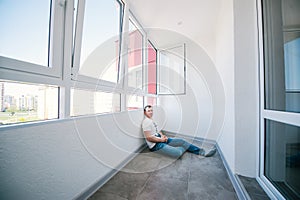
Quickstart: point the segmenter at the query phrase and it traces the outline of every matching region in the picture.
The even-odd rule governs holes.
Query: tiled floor
[[[90,200],[127,200],[156,200],[190,200],[199,199],[203,200],[224,199],[228,200],[237,199],[236,194],[227,174],[226,170],[218,153],[209,158],[200,157],[190,153],[185,153],[180,159],[176,160],[151,152],[147,149],[146,149],[137,156],[101,188],[94,194],[90,198]]]

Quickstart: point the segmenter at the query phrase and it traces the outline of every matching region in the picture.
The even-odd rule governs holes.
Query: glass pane
[[[74,27],[76,27],[77,17],[78,17],[76,13],[78,12],[78,1],[80,0],[74,0],[74,12],[73,25],[73,41],[72,39],[73,45],[72,44],[73,49],[72,49],[74,53],[74,48],[76,40],[75,36],[76,32],[76,29]]]
[[[104,113],[119,112],[120,110],[120,94],[115,93],[99,92],[86,90],[76,89],[71,89],[71,104],[70,102],[71,110],[71,116],[86,115],[91,114]]]
[[[156,73],[157,56],[156,51],[152,45],[148,41],[148,74],[147,72],[148,78],[148,82],[146,86],[147,86],[148,93],[152,94],[156,94],[156,90],[157,72]]]
[[[180,47],[176,47],[171,49],[165,50],[160,52],[160,57],[159,72],[160,76],[159,87],[159,93],[162,94],[184,94],[185,92],[185,65],[184,52],[184,48],[185,47],[181,46]]]
[[[284,1],[265,1],[264,7],[265,17],[264,25],[265,31],[264,30],[265,39],[264,37],[265,49],[265,83],[266,99],[265,106],[267,109],[293,112],[300,112],[300,32],[300,2],[297,0],[286,0]],[[273,6],[274,3],[278,6]]]
[[[133,110],[143,108],[143,98],[142,96],[132,95],[128,95],[126,96],[127,100],[127,110]]]
[[[48,43],[49,39],[50,5],[51,0],[38,1],[34,0],[21,1],[3,0],[0,3],[0,47],[0,55],[6,57],[46,66],[48,66]]]
[[[146,103],[145,101],[145,105],[150,105],[154,106],[158,103],[156,103],[157,99],[156,97],[145,97]]]
[[[81,51],[80,64],[79,74],[116,83],[118,79],[120,35],[120,19],[121,13],[120,4],[118,1],[104,0],[100,1],[96,0],[86,0],[85,13],[83,25],[83,34]]]
[[[300,135],[300,127],[295,126],[277,122],[269,120],[266,120],[265,125],[266,128],[265,133],[265,175],[280,192],[284,196],[288,199],[299,199],[300,197]]]
[[[59,91],[58,87],[44,85],[17,83],[2,81],[0,81],[0,95],[1,99],[0,104],[1,109],[0,116],[0,125],[11,124],[16,123],[25,122],[58,118],[58,95]]]
[[[285,44],[284,45],[284,49],[285,71],[285,83],[286,93],[285,91],[286,99],[286,111],[296,112],[300,112],[300,31],[296,32],[288,32],[284,33]]]
[[[143,36],[142,34],[130,20],[129,23],[129,35],[128,56],[128,86],[131,87],[138,88],[142,89],[142,64],[143,52],[142,50]]]

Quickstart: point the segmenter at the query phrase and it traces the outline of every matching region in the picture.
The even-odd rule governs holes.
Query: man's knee
[[[184,139],[178,138],[173,138],[170,142],[170,144],[184,144],[186,141]]]
[[[176,155],[173,156],[177,158],[178,158],[182,156],[184,152],[185,151],[178,151]]]
[[[174,158],[178,158],[182,156],[185,151],[185,149],[181,147],[177,147],[176,150],[177,151],[173,151],[170,156]]]
[[[184,139],[180,138],[179,137],[180,142],[185,143],[186,141]]]

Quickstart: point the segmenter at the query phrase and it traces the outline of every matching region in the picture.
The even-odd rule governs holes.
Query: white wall
[[[218,28],[216,32],[216,49],[215,60],[216,66],[221,77],[224,88],[225,94],[225,118],[223,126],[218,143],[223,153],[225,158],[231,169],[234,173],[235,167],[235,133],[235,106],[234,96],[235,92],[234,87],[235,83],[234,66],[234,35],[233,12],[233,0],[223,0],[221,3],[221,9],[219,15]]]
[[[196,69],[189,65],[187,67],[187,90],[186,95],[172,95],[160,96],[160,105],[164,110],[166,114],[166,123],[164,129],[172,132],[179,133],[191,136],[205,137],[208,131],[209,127],[212,117],[212,102],[210,94],[203,78]]]
[[[257,168],[258,142],[257,138],[259,133],[258,122],[259,118],[258,113],[259,100],[258,73],[256,11],[255,0],[242,1],[244,2],[223,0],[220,5],[217,28],[214,36],[215,40],[208,39],[209,43],[203,43],[203,39],[187,40],[187,58],[190,64],[187,67],[187,94],[182,96],[160,96],[161,105],[167,114],[166,130],[174,131],[189,135],[216,140],[218,142],[228,164],[233,172],[247,176],[255,177]]]
[[[214,64],[208,55],[199,44],[191,40],[186,39],[187,71],[186,77],[187,83],[187,90],[185,95],[169,96],[160,96],[160,102],[167,115],[167,122],[165,128],[167,130],[177,132],[191,136],[195,136],[213,140],[218,140],[224,119],[225,110],[224,97],[224,91],[222,82]]]
[[[97,182],[125,160],[144,143],[141,130],[141,122],[143,118],[143,110],[134,111],[88,117],[54,121],[49,123],[38,123],[30,125],[21,125],[16,127],[1,129],[0,136],[0,199],[72,199],[79,195]],[[158,115],[163,115],[161,110],[157,108]]]
[[[234,47],[235,51],[234,55],[235,69],[235,117],[235,150],[235,163],[236,173],[251,177],[256,177],[256,171],[258,166],[257,162],[259,147],[258,149],[259,120],[259,85],[258,76],[259,72],[258,59],[258,41],[257,37],[256,4],[256,0],[250,0],[244,1],[234,0]]]

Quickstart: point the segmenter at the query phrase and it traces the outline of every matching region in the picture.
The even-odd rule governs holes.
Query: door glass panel
[[[284,41],[285,39],[284,48],[285,73],[286,99],[286,111],[296,112],[300,112],[300,31],[296,31],[298,32],[285,32],[284,35]]]
[[[281,0],[272,1],[264,0],[264,7],[265,16],[264,27],[264,36],[265,56],[267,57],[265,60],[265,93],[266,91],[265,106],[267,109],[293,112],[300,112],[300,35],[300,0],[291,0],[279,1]],[[276,13],[276,15],[272,15],[272,13]],[[269,6],[272,10],[271,13]]]
[[[265,175],[280,192],[288,199],[300,199],[300,133],[300,127],[295,126],[273,121],[267,119],[265,122],[265,170]]]

